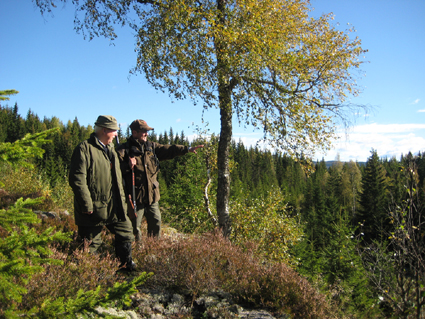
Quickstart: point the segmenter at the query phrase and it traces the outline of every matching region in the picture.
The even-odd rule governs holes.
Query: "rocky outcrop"
[[[211,292],[194,299],[195,300],[187,300],[183,295],[156,290],[141,289],[138,293],[132,296],[133,303],[131,307],[133,310],[120,311],[98,307],[96,310],[99,314],[108,315],[122,316],[122,318],[135,319],[139,319],[143,318],[152,319],[190,318],[197,319],[229,319],[233,318],[248,319],[289,319],[291,316],[286,316],[274,317],[269,311],[248,309],[232,302],[230,295],[224,292]]]

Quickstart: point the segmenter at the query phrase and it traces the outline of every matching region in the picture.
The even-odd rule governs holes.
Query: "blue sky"
[[[99,114],[113,114],[124,128],[136,118],[145,119],[159,134],[172,128],[176,132],[184,131],[187,136],[194,133],[193,124],[201,126],[202,106],[194,106],[188,101],[172,101],[168,95],[155,90],[149,86],[142,75],[129,77],[129,70],[135,65],[134,38],[129,29],[118,29],[118,37],[113,47],[106,39],[96,38],[89,42],[73,30],[74,7],[70,3],[59,7],[50,15],[42,17],[31,0],[1,0],[0,5],[0,90],[13,89],[20,91],[18,95],[12,97],[7,104],[12,107],[17,101],[20,114],[25,117],[29,108],[41,118],[56,116],[64,123],[77,117],[81,125],[93,124]],[[351,160],[366,161],[373,147],[381,157],[397,157],[410,151],[416,153],[425,149],[425,0],[311,0],[314,15],[333,12],[335,19],[342,29],[354,26],[363,48],[368,50],[362,70],[366,75],[359,83],[363,88],[363,93],[350,102],[371,107],[371,112],[358,114],[353,117],[354,122],[347,135],[341,129],[341,138],[334,143],[334,149],[325,154],[318,154],[316,159],[334,160],[338,154],[343,161]],[[241,139],[247,145],[253,144],[262,135],[250,129],[244,129],[235,123],[233,136],[237,140]],[[219,110],[208,110],[203,115],[211,132],[219,133]]]

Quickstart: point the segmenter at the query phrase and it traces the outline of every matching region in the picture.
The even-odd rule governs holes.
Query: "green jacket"
[[[160,197],[159,184],[157,179],[159,171],[159,165],[158,161],[168,160],[188,153],[188,147],[181,145],[164,145],[153,142],[140,143],[131,136],[126,142],[120,145],[117,150],[120,159],[122,172],[125,183],[126,190],[128,194],[132,195],[132,172],[129,163],[129,157],[136,157],[136,165],[134,168],[136,192],[136,205],[146,204],[150,205],[159,201]]]
[[[108,154],[93,133],[88,140],[81,142],[74,150],[72,156],[69,177],[69,183],[74,193],[74,212],[76,225],[81,226],[93,226],[106,225],[117,221],[127,219],[126,208],[125,194],[122,183],[122,177],[118,158],[116,153],[112,144],[107,145]],[[93,214],[85,214],[83,213],[93,211]]]

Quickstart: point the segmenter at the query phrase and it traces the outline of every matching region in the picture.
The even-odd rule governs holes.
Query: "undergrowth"
[[[147,237],[145,230],[142,243],[135,243],[133,247],[133,257],[142,273],[155,273],[143,285],[156,289],[161,288],[168,291],[183,294],[189,299],[193,300],[202,294],[215,291],[223,291],[231,294],[234,302],[253,308],[265,308],[279,316],[285,314],[293,318],[329,318],[336,317],[335,313],[328,303],[325,296],[321,294],[294,270],[283,263],[267,263],[257,257],[258,246],[253,243],[246,243],[243,247],[233,244],[219,233],[210,233],[189,236],[180,234],[165,235],[160,240]],[[75,232],[72,243],[58,244],[51,248],[53,252],[51,258],[60,261],[62,264],[47,264],[42,271],[32,276],[27,286],[28,290],[18,305],[18,310],[25,313],[44,304],[46,300],[71,300],[82,291],[96,291],[101,296],[105,296],[108,290],[117,282],[123,282],[124,278],[115,275],[118,263],[113,254],[113,236],[105,230],[102,235],[104,243],[98,255],[91,255],[77,239]],[[71,216],[61,214],[60,218],[46,219],[33,227],[40,233],[49,228],[54,227],[59,230],[73,228]]]
[[[44,173],[40,172],[35,168],[21,167],[13,167],[9,164],[0,162],[0,208],[5,208],[12,204],[19,198],[33,198],[44,197],[43,202],[34,208],[35,210],[54,211],[59,211],[68,210],[73,211],[73,194],[65,176],[61,179],[58,179],[54,187],[52,187]]]
[[[235,302],[254,308],[265,308],[277,315],[287,315],[291,318],[336,318],[336,313],[327,301],[325,296],[321,294],[293,269],[282,262],[268,262],[258,256],[259,246],[251,242],[235,245],[218,233],[207,233],[200,235],[186,235],[176,234],[158,239],[143,237],[142,243],[135,243],[133,249],[133,257],[143,275],[137,279],[140,284],[182,294],[192,300],[204,293],[222,291],[229,293]],[[135,291],[134,287],[126,286],[125,278],[115,273],[119,265],[113,254],[113,236],[108,232],[103,233],[104,245],[98,255],[90,255],[85,247],[78,242],[72,216],[64,213],[52,218],[44,218],[42,222],[31,226],[39,234],[51,229],[71,234],[72,241],[59,243],[49,247],[52,253],[49,257],[59,262],[43,264],[41,269],[27,278],[25,287],[27,291],[22,294],[22,299],[16,302],[16,311],[47,318],[52,313],[64,314],[92,308],[97,304],[111,302],[113,296],[115,305],[131,307],[128,295]],[[7,208],[19,198],[35,198],[42,195],[44,199],[33,209],[48,210],[57,212],[72,208],[72,194],[65,180],[59,181],[55,188],[50,187],[45,178],[34,170],[24,168],[12,169],[3,163],[0,168],[2,175],[0,190],[0,208]],[[9,235],[7,231],[0,229],[0,237],[5,239]],[[119,293],[123,288],[125,292],[120,299]],[[153,277],[146,274],[153,272]]]
[[[118,262],[107,249],[103,249],[102,254],[97,255],[89,254],[88,245],[82,245],[76,238],[72,238],[72,232],[61,232],[64,228],[60,218],[55,218],[57,227],[53,227],[46,223],[41,223],[40,218],[29,208],[42,202],[42,198],[25,200],[21,198],[7,209],[0,209],[0,318],[24,318],[28,317],[43,318],[74,318],[78,317],[85,318],[96,311],[96,307],[101,306],[122,308],[132,305],[130,296],[137,292],[136,286],[142,285],[152,275],[144,273],[137,273],[131,281],[116,271],[118,267]]]
[[[233,296],[234,301],[255,308],[266,308],[277,314],[287,314],[295,318],[331,318],[336,316],[327,301],[325,296],[321,294],[309,284],[307,280],[301,277],[291,268],[282,263],[260,263],[253,253],[255,247],[243,250],[233,244],[218,233],[210,233],[199,236],[192,236],[185,238],[168,237],[158,240],[147,238],[142,245],[135,249],[133,254],[142,271],[154,272],[154,276],[149,279],[146,284],[154,287],[158,287],[191,296],[195,298],[201,294],[210,291],[226,291]]]
[[[47,298],[54,300],[60,298],[74,298],[81,289],[85,291],[94,290],[99,286],[101,287],[101,293],[105,294],[108,287],[112,287],[115,282],[122,282],[124,277],[117,276],[118,262],[114,257],[108,254],[103,256],[90,254],[86,246],[86,249],[67,250],[63,251],[53,248],[53,255],[50,257],[62,262],[62,265],[51,264],[45,266],[44,271],[33,276],[28,286],[28,293],[24,296],[20,305],[20,310],[29,310],[36,305],[40,305]]]

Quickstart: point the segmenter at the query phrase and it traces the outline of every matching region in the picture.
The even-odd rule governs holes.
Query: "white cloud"
[[[371,150],[375,149],[380,157],[397,158],[410,152],[414,154],[425,149],[425,133],[420,130],[425,130],[425,124],[389,124],[385,125],[375,123],[371,124],[354,126],[346,139],[343,133],[340,134],[340,139],[333,143],[334,148],[325,155],[321,154],[317,159],[333,160],[339,155],[342,161],[347,161],[351,160],[358,161],[366,161],[371,154]]]
[[[421,109],[421,110],[416,111],[420,113],[425,112],[425,109]]]
[[[181,119],[180,118],[176,120],[176,124],[177,123],[181,122]]]
[[[420,99],[417,99],[415,100],[410,104],[414,104],[412,105],[417,104],[420,102]]]
[[[416,130],[425,129],[425,124],[381,124],[373,123],[369,124],[354,126],[350,131],[350,133],[387,133],[394,133],[411,132]]]

